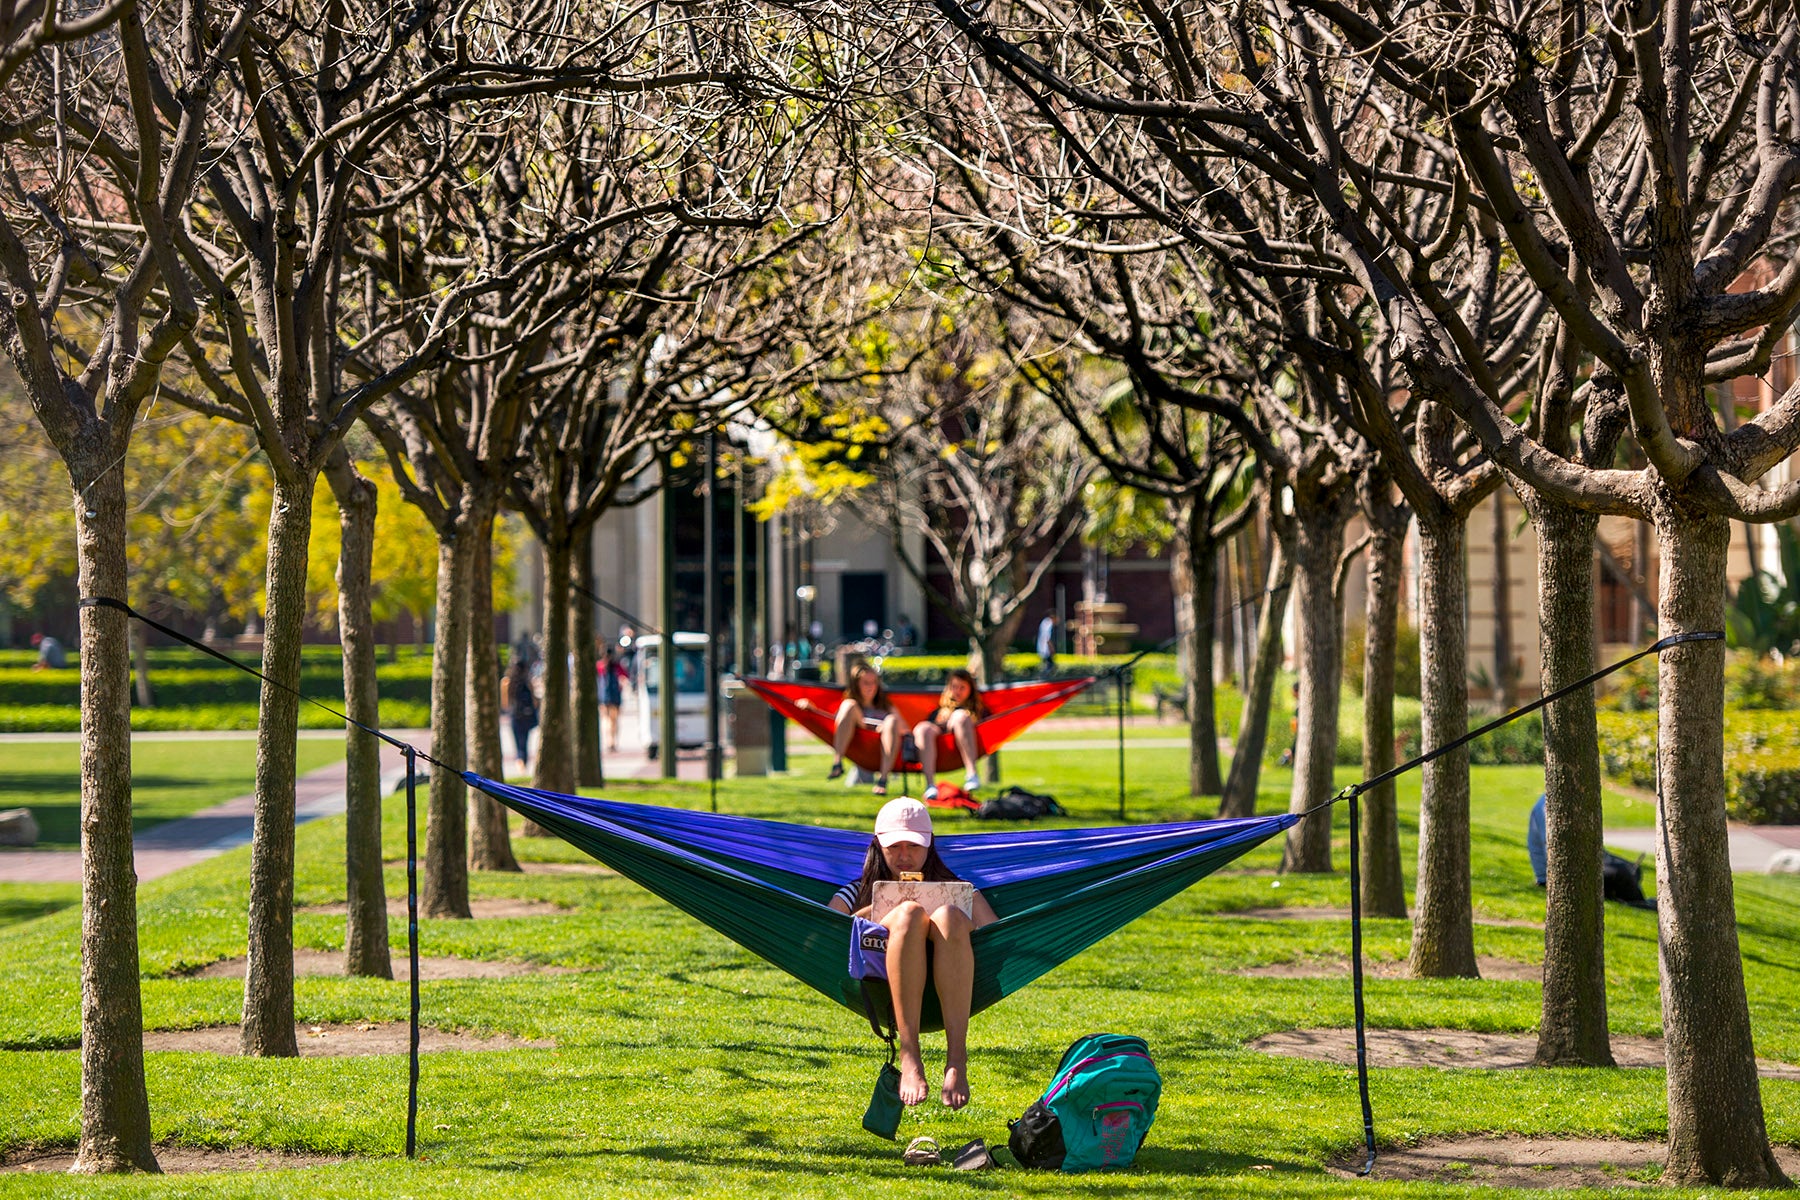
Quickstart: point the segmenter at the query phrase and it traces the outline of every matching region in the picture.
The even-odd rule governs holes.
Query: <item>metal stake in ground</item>
[[[1375,1163],[1376,1155],[1371,1102],[1369,1093],[1365,1024],[1361,917],[1359,822],[1357,791],[1353,789],[1348,794],[1348,813],[1350,824],[1350,878],[1353,999],[1358,1080],[1368,1158],[1358,1174],[1366,1176],[1371,1173]]]
[[[420,1027],[420,983],[417,888],[416,801],[416,750],[410,746],[404,746],[407,769],[407,841],[408,927],[410,974],[409,1085],[406,1127],[406,1153],[409,1158],[416,1156],[416,1123],[418,1099]]]
[[[1125,818],[1125,699],[1130,669],[1128,665],[1119,670],[1115,675],[1114,683],[1116,696],[1118,753],[1118,815],[1121,821]]]

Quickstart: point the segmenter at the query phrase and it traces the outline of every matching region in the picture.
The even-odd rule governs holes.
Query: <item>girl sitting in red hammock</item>
[[[904,728],[876,669],[867,663],[859,662],[850,669],[848,682],[835,718],[834,759],[827,778],[836,780],[844,774],[844,757],[856,732],[860,729],[871,729],[879,734],[882,749],[880,770],[872,792],[876,796],[886,796],[890,773],[901,752]]]
[[[958,668],[950,671],[934,715],[914,727],[913,734],[926,787],[922,797],[928,802],[937,798],[938,790],[935,779],[939,736],[946,733],[954,739],[966,769],[964,791],[974,792],[980,785],[980,776],[977,768],[980,752],[975,726],[985,713],[973,675],[965,669]]]

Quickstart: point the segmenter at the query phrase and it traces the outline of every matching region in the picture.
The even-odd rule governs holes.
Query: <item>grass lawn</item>
[[[195,812],[248,792],[254,778],[256,741],[243,739],[224,741],[134,741],[132,750],[134,831]],[[75,848],[79,847],[80,747],[76,741],[45,743],[0,743],[0,807],[30,807],[40,827],[40,848]],[[303,773],[343,758],[342,739],[309,738],[298,741],[297,768]]]
[[[978,1017],[971,1034],[974,1102],[959,1114],[929,1103],[908,1114],[900,1135],[1005,1143],[1005,1123],[1037,1096],[1069,1041],[1098,1029],[1147,1037],[1165,1078],[1164,1102],[1137,1167],[1128,1174],[1069,1178],[1010,1169],[973,1177],[909,1169],[857,1124],[882,1056],[864,1023],[616,876],[478,874],[475,894],[549,899],[571,906],[566,916],[423,923],[423,952],[563,964],[582,973],[425,983],[424,1019],[437,1026],[554,1039],[555,1049],[426,1055],[421,1086],[421,1162],[401,1158],[406,1075],[403,1057],[255,1061],[166,1052],[146,1056],[158,1139],[344,1154],[351,1162],[306,1171],[95,1181],[0,1175],[0,1195],[363,1196],[648,1196],[1045,1195],[1339,1195],[1348,1188],[1318,1164],[1360,1143],[1353,1071],[1247,1051],[1244,1041],[1277,1029],[1350,1024],[1351,995],[1341,980],[1240,977],[1242,966],[1347,951],[1348,922],[1247,920],[1232,913],[1269,904],[1343,905],[1345,877],[1277,877],[1278,844],[1267,845]],[[1657,1138],[1666,1128],[1661,1071],[1413,1071],[1373,1072],[1377,1134],[1386,1144],[1440,1134],[1499,1132]],[[9,926],[0,936],[0,1147],[73,1143],[79,1108],[78,913],[66,911]],[[233,1022],[240,1012],[242,981],[168,977],[182,968],[243,952],[247,851],[238,850],[140,889],[145,1024],[158,1029]],[[1800,973],[1800,880],[1738,877],[1740,929],[1759,1055],[1800,1063],[1800,1019],[1792,1003]],[[1543,909],[1522,849],[1526,814],[1541,788],[1541,770],[1493,766],[1475,771],[1475,893],[1480,916],[1538,919]],[[1539,988],[1530,982],[1373,980],[1367,988],[1372,1025],[1529,1032],[1539,1018]],[[729,781],[718,791],[722,811],[865,828],[876,806],[866,791],[823,782],[825,761],[806,759],[789,779]],[[1649,914],[1608,906],[1609,1011],[1617,1033],[1658,1034],[1655,919]],[[1006,753],[1007,780],[1058,795],[1079,825],[1115,820],[1114,759],[1109,751],[1033,751],[1023,746]],[[405,1020],[404,984],[309,978],[297,983],[303,1021]],[[1182,797],[1183,751],[1142,748],[1129,761],[1128,819],[1146,821],[1205,815]],[[342,899],[342,821],[318,821],[298,830],[297,904]],[[1800,1082],[1763,1081],[1764,1103],[1775,1140],[1800,1144]],[[1480,925],[1478,951],[1526,960],[1542,958],[1541,933],[1528,927]],[[630,782],[607,789],[617,799],[705,805],[706,786]],[[322,950],[342,948],[342,918],[300,915],[297,944]],[[1369,954],[1402,957],[1409,937],[1405,921],[1369,922]],[[524,857],[580,859],[560,842],[519,842]],[[1284,807],[1287,772],[1266,773],[1263,808]],[[387,807],[387,856],[405,850],[398,805]],[[1378,1184],[1380,1193],[1451,1194],[1447,1187]],[[927,1067],[941,1069],[942,1037],[926,1037]],[[1417,809],[1417,775],[1401,786],[1402,810]],[[405,922],[393,921],[393,946],[404,948]],[[1404,821],[1409,877],[1414,823]],[[1348,843],[1340,812],[1338,866]]]

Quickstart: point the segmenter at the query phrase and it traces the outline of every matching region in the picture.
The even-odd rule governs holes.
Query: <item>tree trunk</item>
[[[1207,523],[1204,502],[1191,504],[1181,526],[1175,557],[1175,591],[1185,605],[1186,678],[1185,695],[1189,721],[1189,783],[1191,796],[1214,795],[1224,791],[1220,776],[1213,678],[1218,572],[1218,546]]]
[[[346,975],[392,979],[381,838],[381,787],[380,744],[375,737],[353,727],[346,730]],[[371,727],[380,727],[372,609],[372,568],[378,495],[374,484],[359,473],[341,447],[330,458],[325,473],[340,512],[340,557],[337,569],[338,617],[347,716]]]
[[[574,728],[572,741],[577,781],[581,787],[598,787],[602,785],[596,642],[596,622],[593,604],[587,594],[593,591],[593,531],[590,526],[575,538],[571,558],[571,580],[583,589],[569,588],[571,639],[574,652],[573,689]]]
[[[147,655],[147,630],[140,625],[128,621],[128,634],[130,638],[136,701],[138,706],[146,708],[154,707],[154,697],[150,679]]]
[[[80,609],[82,934],[81,977],[81,1127],[74,1172],[160,1171],[153,1149],[144,1069],[132,823],[128,616],[114,608]],[[84,464],[71,463],[71,478],[92,480],[74,495],[80,595],[127,600],[126,507],[123,474],[108,449]]]
[[[1592,688],[1584,688],[1544,709],[1546,833],[1548,859],[1542,1009],[1536,1064],[1543,1066],[1612,1066],[1606,1000],[1602,857],[1602,808],[1597,726]],[[1589,582],[1598,516],[1525,492],[1538,538],[1541,689],[1546,694],[1588,675],[1594,668],[1594,597]]]
[[[503,752],[500,738],[499,661],[494,638],[492,548],[494,516],[490,510],[471,530],[467,691],[467,730],[470,771],[495,781],[504,778]],[[507,809],[497,801],[477,789],[469,789],[470,869],[519,872],[520,868],[511,848]]]
[[[1470,872],[1469,757],[1465,746],[1422,766],[1419,854],[1410,970],[1417,977],[1478,977],[1473,944]],[[1427,749],[1439,748],[1468,732],[1466,644],[1466,518],[1459,514],[1419,515],[1422,715],[1422,742]]]
[[[1517,706],[1518,700],[1511,621],[1510,550],[1511,541],[1506,512],[1506,490],[1502,488],[1494,492],[1493,550],[1494,562],[1492,593],[1495,626],[1494,645],[1495,669],[1494,684],[1497,701],[1502,711],[1509,711]]]
[[[1398,620],[1405,527],[1389,528],[1371,519],[1371,541],[1366,552],[1366,578],[1363,753],[1362,768],[1364,780],[1376,777],[1395,766],[1394,706]],[[1405,918],[1407,914],[1398,827],[1395,782],[1391,780],[1364,793],[1361,799],[1361,888],[1364,913],[1371,916]]]
[[[420,906],[424,916],[438,918],[469,918],[467,788],[457,773],[467,767],[467,666],[469,651],[469,592],[476,525],[483,519],[483,505],[467,488],[448,530],[439,531],[438,565],[432,681],[432,755],[440,764],[431,771],[427,816],[425,877]]]
[[[250,882],[247,973],[241,1036],[242,1053],[256,1056],[297,1056],[294,1016],[292,923],[297,720],[300,653],[306,615],[306,581],[314,475],[308,474],[298,481],[276,480],[269,523],[262,672],[270,681],[261,686]]]
[[[1323,504],[1308,507],[1296,515],[1294,601],[1296,605],[1299,660],[1299,698],[1290,812],[1301,813],[1323,804],[1333,796],[1342,669],[1342,618],[1333,585],[1349,513],[1348,489],[1341,489],[1340,494]],[[1325,810],[1310,816],[1287,832],[1282,868],[1283,872],[1330,872],[1332,812]]]
[[[1763,1113],[1740,956],[1728,846],[1723,767],[1723,641],[1680,645],[1661,654],[1659,663],[1657,861],[1662,1010],[1668,1066],[1669,1153],[1662,1181],[1678,1185],[1772,1186],[1787,1183],[1770,1150]],[[1690,516],[1662,497],[1656,528],[1661,556],[1660,629],[1663,636],[1723,629],[1729,523],[1723,518]]]
[[[537,788],[566,794],[576,791],[572,753],[569,670],[570,643],[568,585],[572,555],[568,541],[544,545],[544,653],[545,667],[541,707],[540,750],[533,783]],[[673,632],[665,632],[661,653],[665,657],[673,652]],[[663,744],[661,753],[674,755],[675,747]],[[664,694],[663,703],[672,705],[672,699]]]
[[[990,630],[984,638],[971,637],[969,664],[971,670],[976,676],[979,687],[984,689],[999,683],[1005,678],[1005,656],[1023,617],[1022,606],[999,627]],[[996,750],[986,756],[986,771],[988,783],[999,783],[1001,770],[1000,753]]]
[[[1267,731],[1277,679],[1283,656],[1282,632],[1293,578],[1292,533],[1278,533],[1271,541],[1271,563],[1258,620],[1255,659],[1249,674],[1239,726],[1219,812],[1220,817],[1244,818],[1254,816]]]

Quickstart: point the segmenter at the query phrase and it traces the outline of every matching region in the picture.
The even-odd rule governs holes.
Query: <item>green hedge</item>
[[[1725,701],[1729,709],[1748,711],[1772,710],[1779,711],[1800,708],[1800,659],[1778,663],[1745,650],[1728,650],[1725,671]],[[1656,710],[1658,697],[1657,658],[1651,657],[1639,661],[1617,673],[1602,685],[1606,689],[1597,704],[1600,708],[1621,712],[1646,712]]]
[[[1727,813],[1734,819],[1753,824],[1800,824],[1800,713],[1728,706],[1725,724],[1725,773]],[[1599,723],[1602,769],[1608,777],[1645,790],[1656,787],[1656,714],[1652,712],[1600,712]]]
[[[210,666],[158,666],[151,664],[150,679],[158,708],[189,708],[257,702],[261,684],[257,677],[221,664]],[[79,671],[74,669],[60,671],[0,668],[0,709],[23,707],[74,706],[79,703]],[[431,666],[429,658],[407,658],[394,663],[378,663],[378,684],[383,696],[401,700],[429,702]],[[341,658],[330,657],[309,656],[302,664],[300,687],[302,694],[324,700],[343,699]],[[201,657],[190,655],[190,663]]]
[[[131,709],[131,727],[137,731],[224,730],[255,730],[258,726],[258,706],[253,703]],[[45,732],[74,732],[80,729],[80,710],[72,705],[0,707],[0,733]],[[380,705],[380,724],[387,728],[424,728],[430,725],[429,703],[383,699]],[[343,722],[310,705],[301,705],[298,725],[303,728],[341,728]]]

